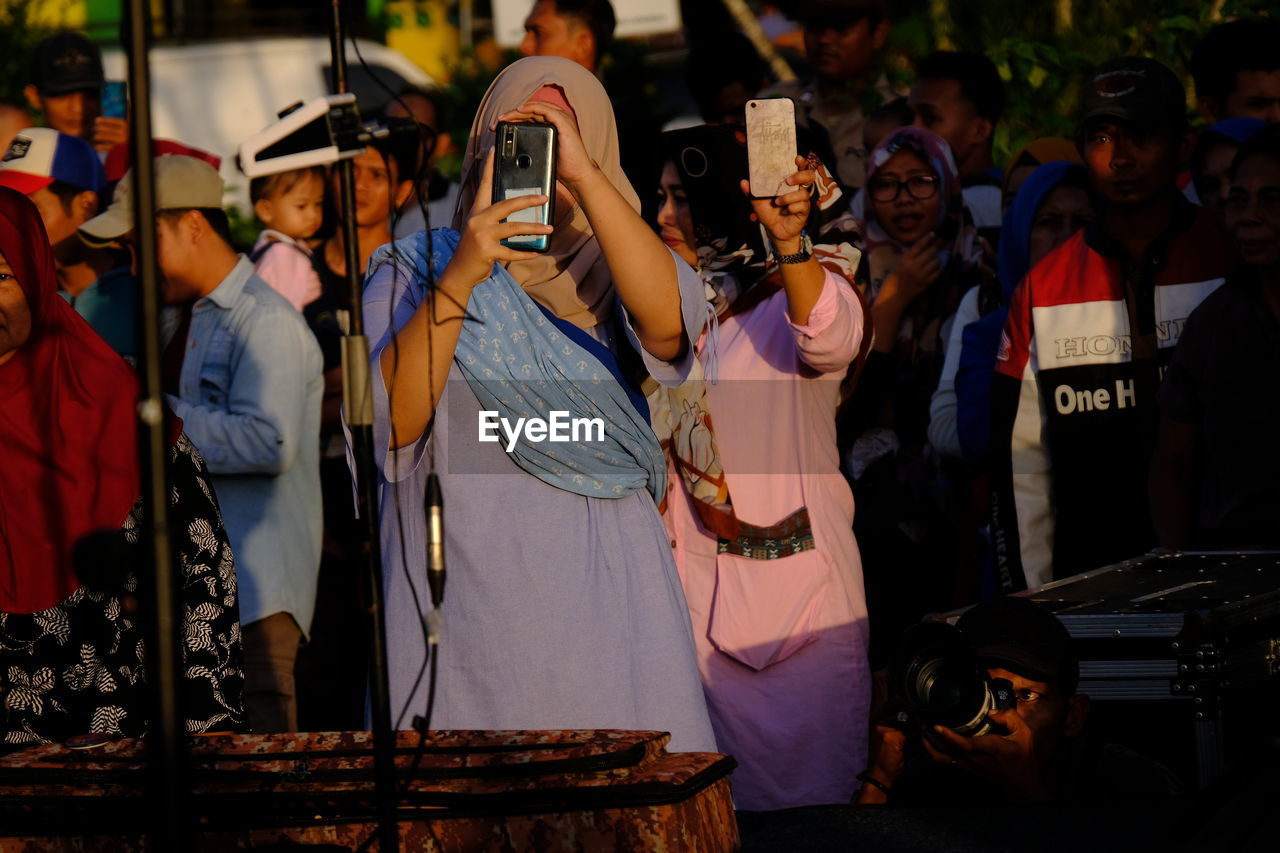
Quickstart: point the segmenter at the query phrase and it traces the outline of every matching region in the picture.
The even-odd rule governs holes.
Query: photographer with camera
[[[1028,599],[1009,597],[978,605],[963,614],[954,627],[943,623],[922,623],[909,630],[895,654],[889,670],[890,721],[874,725],[869,765],[855,804],[917,805],[1002,802],[1103,801],[1178,794],[1181,784],[1167,769],[1125,748],[1092,740],[1086,732],[1090,698],[1077,692],[1080,665],[1071,647],[1068,632],[1053,614]]]

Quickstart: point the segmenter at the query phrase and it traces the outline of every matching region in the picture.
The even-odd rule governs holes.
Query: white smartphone
[[[797,147],[794,103],[788,97],[748,101],[746,107],[746,128],[750,189],[751,195],[760,198],[784,194],[791,189],[784,181],[797,170],[795,163]]]

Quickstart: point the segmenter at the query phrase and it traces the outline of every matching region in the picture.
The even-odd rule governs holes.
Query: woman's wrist
[[[578,179],[571,181],[565,178],[564,182],[577,200],[585,207],[585,199],[598,189],[598,185],[601,180],[612,189],[612,185],[597,164],[593,162],[589,171]]]
[[[780,238],[771,235],[770,238],[776,255],[791,255],[799,253],[803,244],[802,235],[795,235],[794,237]]]
[[[469,283],[465,280],[467,276],[447,265],[438,278],[436,288],[439,294],[452,301],[460,302],[464,307],[472,291],[484,278]]]

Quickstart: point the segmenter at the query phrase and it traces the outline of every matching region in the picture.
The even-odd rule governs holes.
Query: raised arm
[[[793,255],[799,253],[802,245],[802,233],[811,208],[810,191],[817,177],[812,170],[803,168],[787,178],[786,184],[796,188],[787,193],[774,197],[752,198],[753,218],[761,223],[769,234],[776,255]],[[811,255],[805,262],[793,264],[779,263],[781,279],[787,295],[788,313],[793,324],[802,326],[808,324],[810,313],[821,295],[825,280],[824,271],[816,257]],[[740,183],[743,193],[749,195],[749,182],[743,179]],[[802,167],[807,164],[807,158],[796,156],[796,165]]]
[[[401,328],[392,332],[395,340],[380,351],[379,366],[390,404],[390,450],[412,445],[425,432],[443,392],[472,289],[492,275],[494,262],[534,258],[537,254],[504,247],[500,241],[512,236],[550,234],[552,226],[533,223],[501,222],[516,211],[546,203],[546,195],[526,196],[490,205],[494,155],[489,151],[474,206],[461,235],[460,244],[431,291]]]
[[[557,176],[582,207],[609,266],[616,292],[629,313],[636,334],[647,353],[666,361],[676,361],[684,355],[687,342],[681,311],[675,259],[652,230],[591,159],[582,142],[575,118],[567,111],[548,102],[527,102],[521,109],[501,115],[496,121],[529,121],[555,125],[558,138]]]

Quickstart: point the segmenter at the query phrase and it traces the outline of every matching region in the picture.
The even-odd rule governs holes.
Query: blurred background
[[[1007,84],[1008,106],[994,143],[997,163],[1035,136],[1071,134],[1080,84],[1090,66],[1115,55],[1144,54],[1166,63],[1191,83],[1185,66],[1192,46],[1211,25],[1231,16],[1280,12],[1278,0],[899,0],[888,5],[893,26],[882,70],[895,83],[911,80],[911,59],[935,49],[980,50],[992,59]],[[153,65],[156,133],[197,145],[229,159],[237,143],[269,123],[281,107],[327,92],[329,3],[324,0],[152,0],[155,42]],[[449,105],[446,131],[455,141],[465,140],[475,107],[496,72],[517,57],[523,19],[534,0],[350,0],[349,25],[361,49],[350,53],[352,84],[366,117],[379,113],[392,92],[405,83],[442,87]],[[754,18],[787,68],[802,78],[806,75],[801,30],[787,17],[799,0],[614,0],[619,20],[618,34],[601,71],[616,108],[627,110],[630,124],[654,130],[699,121],[683,77],[688,48],[739,26],[744,14]],[[121,0],[0,0],[0,101],[20,105],[35,43],[58,28],[80,29],[103,47],[108,78],[123,79],[125,66],[119,47]],[[457,178],[457,147],[437,165],[445,175]],[[223,165],[233,199],[245,181]]]

